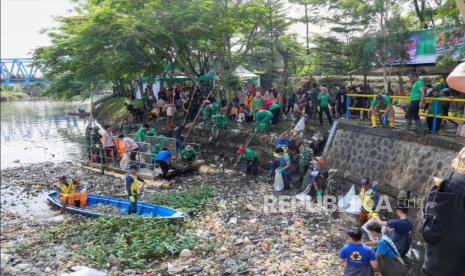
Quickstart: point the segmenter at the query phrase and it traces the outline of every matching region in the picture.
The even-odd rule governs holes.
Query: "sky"
[[[74,6],[67,0],[1,0],[1,54],[1,58],[18,58],[31,57],[31,51],[40,46],[50,45],[50,42],[46,34],[40,34],[41,29],[56,26],[53,19],[54,16],[60,16],[70,14],[69,10]]]
[[[54,19],[55,16],[63,16],[71,14],[71,10],[74,5],[68,0],[1,0],[1,58],[20,58],[31,57],[31,52],[36,48],[40,46],[45,46],[50,44],[49,37],[45,34],[39,32],[43,29],[56,26]],[[300,23],[291,26],[290,31],[298,34],[302,43],[305,41],[305,25]],[[302,13],[302,9],[291,5],[287,4],[289,14],[295,17]],[[313,26],[309,29],[314,33],[321,33],[323,29],[319,26]]]

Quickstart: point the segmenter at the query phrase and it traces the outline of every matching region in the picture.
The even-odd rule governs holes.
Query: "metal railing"
[[[420,111],[419,116],[424,117],[428,117],[433,118],[432,132],[435,133],[437,130],[437,119],[443,119],[455,121],[465,122],[465,117],[461,117],[449,116],[438,115],[439,105],[439,101],[450,102],[465,103],[465,99],[459,98],[443,98],[429,97],[425,97],[425,101],[426,100],[434,101],[433,114],[429,114],[421,112]],[[365,111],[369,112],[371,110],[370,108],[352,107],[350,106],[351,102],[351,97],[366,98],[373,98],[377,96],[377,94],[346,94],[346,119],[349,120],[350,118],[350,111]],[[407,96],[388,96],[392,99],[405,100],[409,101],[411,97]],[[384,115],[384,123],[387,124],[388,116]],[[405,114],[405,112],[395,112],[395,114]],[[384,110],[377,110],[381,113],[384,113]]]

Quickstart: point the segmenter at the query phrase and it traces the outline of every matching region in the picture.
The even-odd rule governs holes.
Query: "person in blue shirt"
[[[276,139],[275,143],[275,147],[276,149],[281,148],[285,149],[284,150],[284,152],[286,152],[288,151],[289,143],[289,138],[287,133],[285,132]]]
[[[139,184],[140,182],[144,183],[144,181],[141,177],[137,176],[138,165],[134,164],[129,165],[129,172],[127,173],[125,177],[126,189],[126,193],[128,194],[130,203],[130,207],[128,211],[129,214],[136,213],[137,213],[137,204],[138,198],[141,192],[141,188],[142,188]]]
[[[408,216],[408,208],[403,207],[398,205],[395,210],[396,214],[400,219],[397,219],[386,221],[379,220],[378,223],[382,226],[387,226],[388,228],[387,234],[394,243],[398,251],[402,257],[406,255],[410,248],[411,242],[411,238],[412,224]]]
[[[375,222],[368,225],[367,228],[370,233],[372,237],[379,239],[377,244],[376,257],[380,264],[378,268],[379,272],[384,276],[400,276],[404,275],[405,271],[405,265],[395,245],[392,241],[387,235],[383,235],[381,225]]]
[[[167,175],[170,168],[171,163],[170,160],[172,156],[172,155],[171,151],[166,148],[163,148],[154,158],[155,162],[159,165],[162,171],[162,173],[160,176],[161,179],[168,179]]]
[[[361,240],[362,238],[362,233],[360,229],[356,229],[347,231],[348,239],[350,243],[345,245],[340,251],[339,256],[339,262],[341,265],[345,265],[344,276],[370,276],[374,275],[373,269],[376,269],[378,265],[375,254],[374,250],[368,246],[364,245]]]

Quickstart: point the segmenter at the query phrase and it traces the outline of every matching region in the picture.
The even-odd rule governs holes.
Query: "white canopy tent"
[[[258,88],[260,85],[260,76],[253,73],[246,69],[243,65],[238,65],[233,72],[233,75],[237,76],[241,81],[245,81],[245,82],[249,81],[253,82]]]

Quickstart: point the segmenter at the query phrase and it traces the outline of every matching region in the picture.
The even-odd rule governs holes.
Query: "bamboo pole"
[[[91,92],[90,99],[90,125],[93,126],[93,98],[94,94],[93,89],[93,81],[91,81],[90,86],[90,94]]]
[[[205,99],[199,109],[199,110],[196,115],[194,119],[194,120],[189,128],[185,138],[184,141],[185,144],[188,138],[192,128],[195,124],[199,116],[202,111],[202,110],[206,103],[206,101]],[[209,98],[212,93],[211,91],[207,96],[207,100]]]

